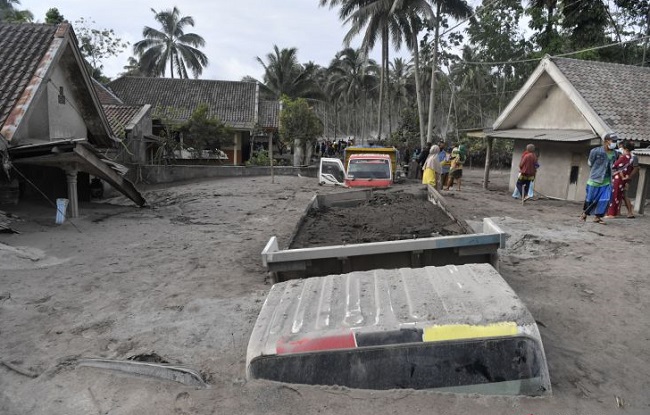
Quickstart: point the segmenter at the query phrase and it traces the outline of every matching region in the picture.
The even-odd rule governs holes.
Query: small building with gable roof
[[[488,139],[514,139],[514,149],[509,188],[514,189],[518,173],[518,162],[527,144],[533,143],[537,150],[540,166],[535,181],[535,191],[545,196],[568,200],[581,201],[585,199],[585,187],[590,171],[587,160],[590,149],[602,144],[602,138],[609,133],[615,133],[619,139],[632,141],[638,147],[647,147],[650,143],[650,68],[627,65],[546,56],[494,123],[492,131],[487,133]],[[647,166],[642,163],[636,195],[636,210],[641,212],[645,196]]]
[[[125,168],[105,158],[99,150],[118,147],[121,140],[113,134],[94,88],[72,27],[67,23],[57,25],[0,23],[0,153],[6,175],[0,179],[12,183],[18,181],[38,187],[35,191],[51,198],[68,198],[70,203],[70,216],[78,216],[78,197],[85,195],[89,185],[89,174],[103,179],[139,205],[143,205],[145,201],[132,183],[124,177]]]

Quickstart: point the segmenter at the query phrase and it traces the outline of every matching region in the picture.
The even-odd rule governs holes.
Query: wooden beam
[[[639,173],[639,177],[637,186],[637,190],[634,203],[634,210],[639,214],[643,214],[646,197],[646,190],[648,170],[648,166],[640,166]]]
[[[494,138],[490,137],[485,137],[486,143],[486,155],[484,175],[483,182],[483,188],[488,190],[489,177],[491,160],[492,156],[492,150]]]
[[[121,176],[111,168],[92,152],[83,146],[79,145],[74,148],[74,152],[80,156],[85,162],[85,164],[91,174],[101,177],[115,188],[133,201],[139,206],[143,206],[146,202],[145,200],[130,181]]]

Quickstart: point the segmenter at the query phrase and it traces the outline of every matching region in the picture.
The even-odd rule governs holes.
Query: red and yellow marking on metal
[[[518,329],[516,322],[501,322],[484,325],[457,324],[435,325],[419,328],[402,328],[398,330],[373,332],[368,333],[349,331],[342,333],[317,337],[291,338],[283,337],[276,344],[276,354],[281,355],[331,350],[351,349],[361,347],[394,345],[424,342],[435,342],[516,336]]]

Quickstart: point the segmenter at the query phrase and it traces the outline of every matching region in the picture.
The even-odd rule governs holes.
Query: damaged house
[[[70,25],[66,23],[56,25],[34,24],[2,24],[0,26],[0,151],[2,155],[4,171],[0,172],[1,192],[14,191],[19,182],[20,197],[42,197],[43,193],[49,199],[68,198],[70,205],[69,216],[78,216],[78,200],[90,200],[90,176],[98,177],[141,206],[146,202],[133,184],[124,178],[125,168],[103,156],[107,150],[117,148],[121,140],[114,135],[99,100],[79,49],[76,37]]]

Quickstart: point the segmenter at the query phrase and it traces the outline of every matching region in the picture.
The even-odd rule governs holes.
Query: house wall
[[[153,160],[148,160],[147,148],[147,144],[144,140],[144,134],[152,135],[152,119],[149,111],[144,116],[139,119],[137,123],[131,124],[132,128],[126,131],[126,137],[125,142],[130,153],[125,156],[128,160],[124,160],[124,162],[138,164],[145,164],[150,162]]]
[[[17,143],[26,140],[33,142],[75,138],[87,138],[88,134],[85,122],[78,110],[81,106],[75,99],[70,81],[66,78],[64,70],[59,62],[54,69],[49,82],[44,83],[44,91],[34,101],[24,122],[26,127],[18,129],[15,136]],[[64,103],[59,102],[60,87],[63,88]]]
[[[564,129],[591,130],[591,127],[562,90],[556,85],[549,89],[546,95],[530,113],[517,124],[517,128],[526,129]]]
[[[535,191],[545,196],[575,201],[583,201],[586,195],[585,188],[590,169],[587,163],[588,154],[592,147],[585,143],[547,142],[534,142],[540,166],[537,172],[535,183]],[[510,191],[514,191],[519,170],[519,161],[527,144],[532,142],[524,140],[515,140],[514,144],[513,161],[510,178]]]
[[[236,165],[241,165],[250,159],[250,131],[238,131],[234,133],[233,140],[233,144],[229,146],[225,146],[222,150],[228,157],[231,164]]]
[[[70,138],[86,138],[88,135],[86,125],[81,115],[77,109],[81,106],[75,99],[72,93],[73,89],[71,83],[60,64],[58,64],[50,77],[51,81],[47,84],[47,95],[49,126],[49,138],[52,140]],[[65,103],[60,103],[59,96],[61,86],[63,89],[63,93],[65,97]]]
[[[50,135],[48,111],[48,98],[47,93],[43,93],[33,102],[31,112],[32,115],[27,124],[27,128],[23,130],[23,134],[18,133],[17,139],[27,138],[45,141],[49,141]]]

